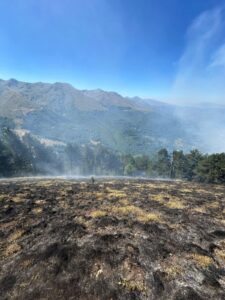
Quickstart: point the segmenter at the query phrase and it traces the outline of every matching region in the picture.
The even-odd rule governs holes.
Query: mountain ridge
[[[206,140],[201,140],[201,124],[207,124],[209,118],[213,118],[212,111],[215,112],[214,123],[218,118],[220,124],[224,124],[224,110],[220,107],[213,110],[211,106],[190,107],[173,105],[150,99],[143,99],[139,97],[125,97],[115,92],[108,92],[100,89],[92,90],[80,90],[67,83],[29,83],[11,79],[9,80],[0,80],[0,126],[4,126],[4,120],[13,123],[15,129],[29,130],[30,133],[39,136],[44,139],[55,140],[64,143],[86,144],[93,140],[98,141],[112,149],[123,153],[142,154],[152,153],[161,148],[188,150],[195,148],[199,148],[204,151],[210,151],[208,146],[204,144]]]

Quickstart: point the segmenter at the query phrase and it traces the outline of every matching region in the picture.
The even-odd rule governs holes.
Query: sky
[[[46,82],[67,82],[80,89],[93,89],[100,88],[106,90],[115,91],[126,96],[137,96],[177,103],[194,103],[205,102],[225,104],[225,0],[52,0],[0,0],[0,78],[5,79],[13,78],[24,81],[33,82],[39,81]]]

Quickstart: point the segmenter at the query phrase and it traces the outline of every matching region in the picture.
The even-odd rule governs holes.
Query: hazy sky
[[[208,102],[225,103],[225,0],[62,0],[0,0],[0,75],[2,79],[14,78],[27,81],[41,81],[52,82],[59,81],[72,83],[76,88],[87,89],[100,88],[119,92],[124,95],[149,97],[166,101],[183,102]]]

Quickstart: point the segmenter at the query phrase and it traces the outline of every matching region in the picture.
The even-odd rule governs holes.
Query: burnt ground
[[[88,182],[57,180],[17,180],[0,182],[0,299],[86,299],[172,299],[176,300],[215,299],[225,299],[225,187],[182,182],[143,181],[139,180],[102,180],[92,184]]]

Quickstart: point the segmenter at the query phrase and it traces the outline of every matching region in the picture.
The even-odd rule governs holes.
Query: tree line
[[[203,154],[197,150],[193,150],[188,153],[181,151],[174,150],[171,154],[165,149],[160,149],[156,155],[150,158],[147,156],[142,155],[140,156],[134,156],[128,155],[124,156],[124,174],[129,175],[141,175],[151,177],[156,177],[174,179],[179,179],[209,183],[225,183],[225,153],[213,154]]]
[[[94,145],[78,145],[74,143],[67,144],[66,146],[54,147],[47,147],[36,138],[26,133],[21,139],[13,131],[5,127],[0,133],[0,177],[4,177],[38,175],[88,175],[92,174],[99,175],[113,175],[142,176],[154,178],[163,178],[178,179],[210,183],[225,183],[225,153],[213,154],[203,154],[197,150],[193,150],[188,153],[175,150],[170,154],[165,148],[160,150],[154,155],[136,155],[116,153],[100,144]]]

